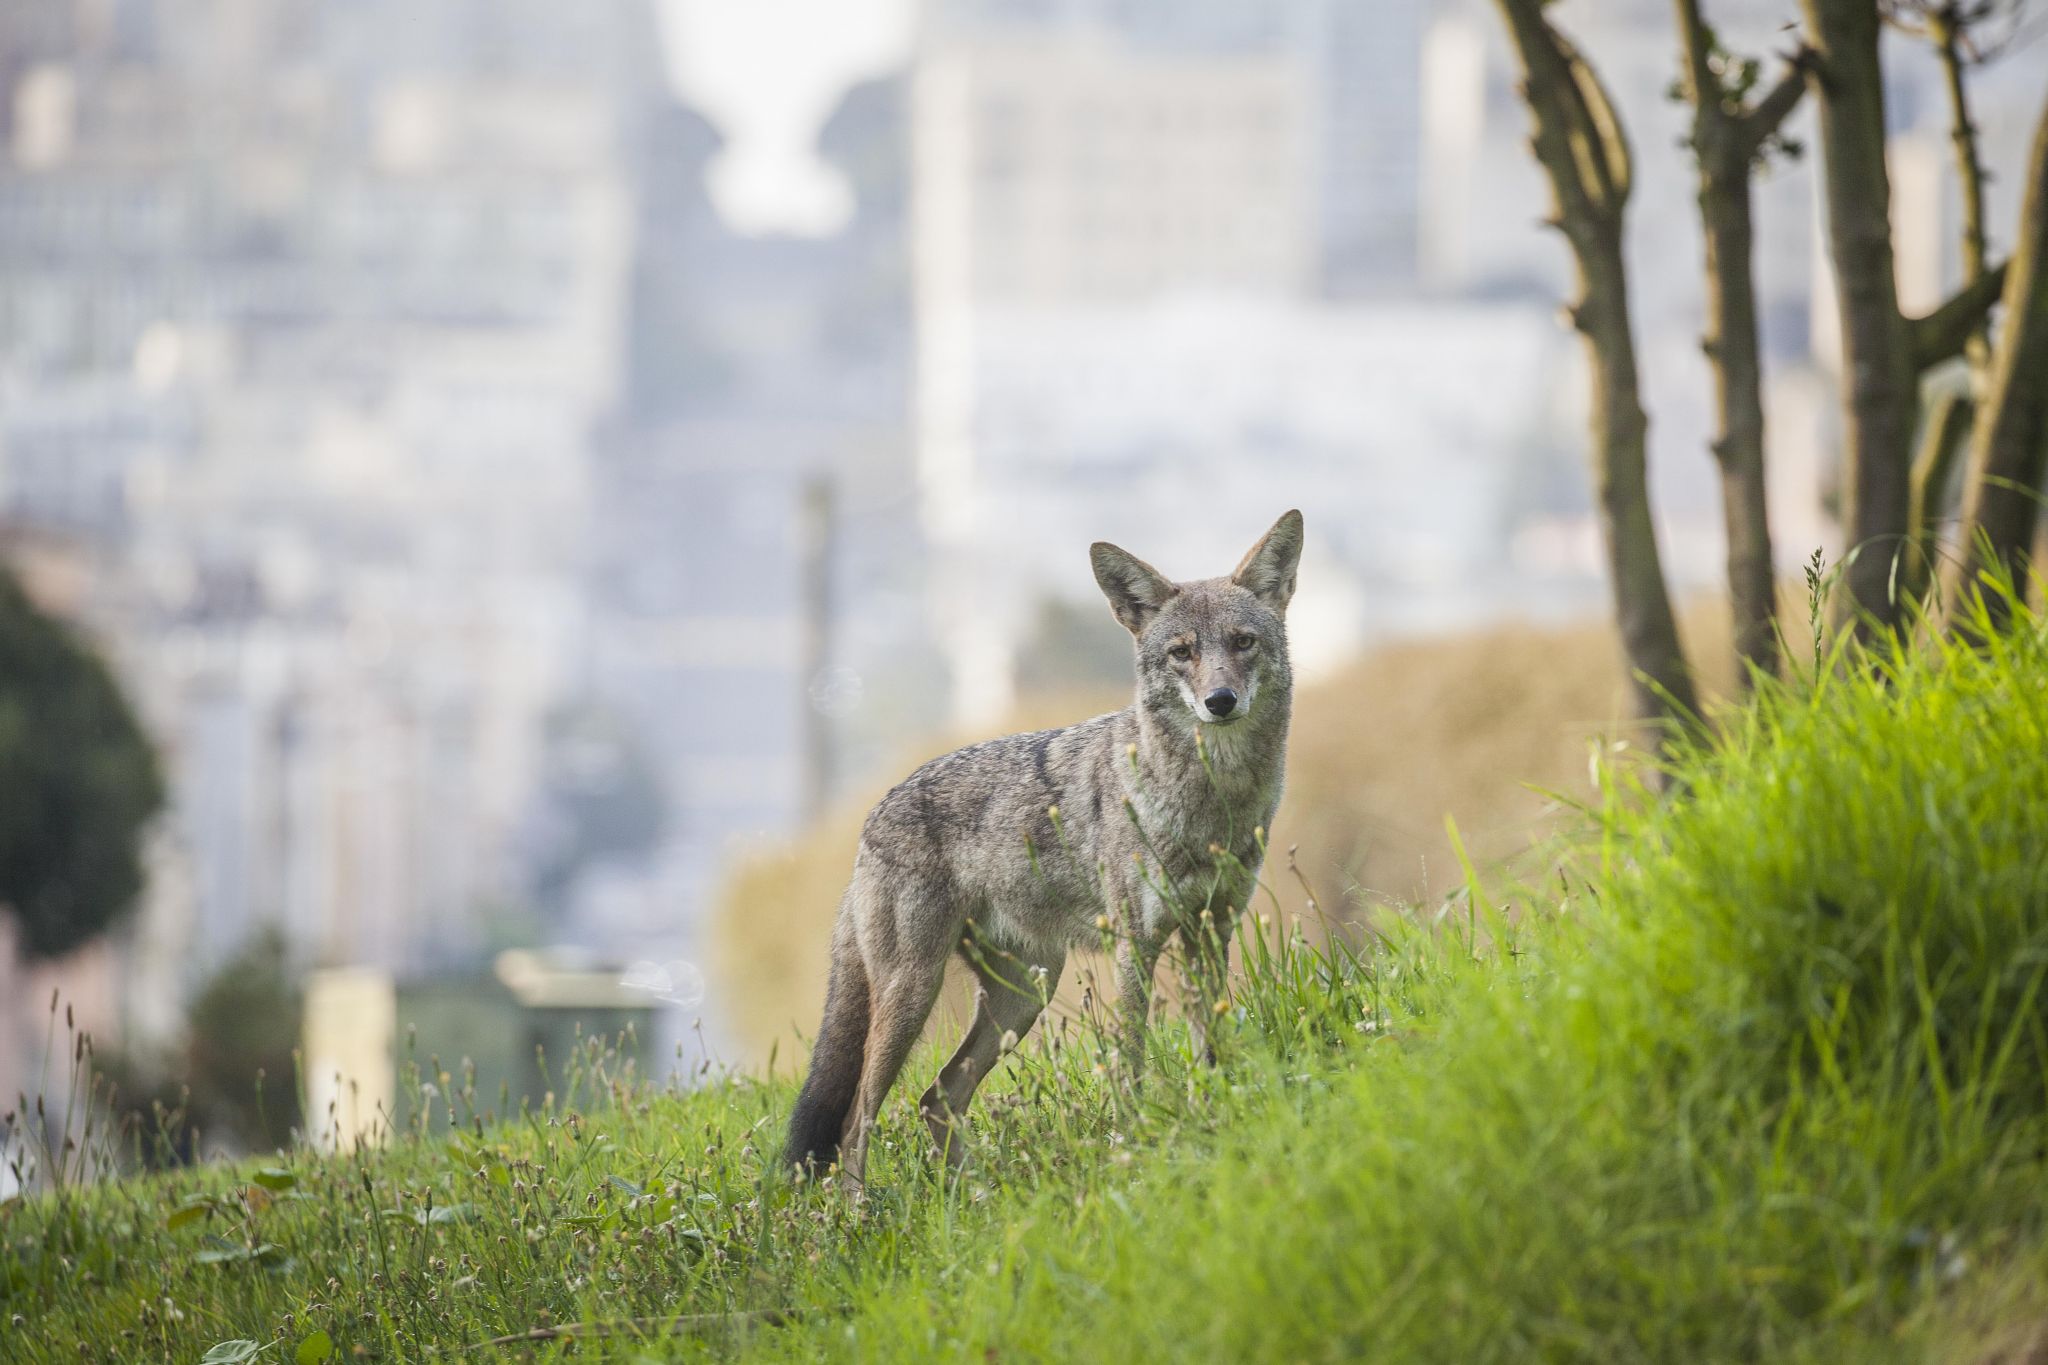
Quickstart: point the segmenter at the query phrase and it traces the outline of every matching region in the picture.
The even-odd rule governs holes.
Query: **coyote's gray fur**
[[[965,1038],[919,1104],[934,1141],[955,1166],[965,1157],[956,1123],[994,1062],[1032,1027],[1060,975],[1068,949],[1114,937],[1120,1000],[1119,1065],[1132,1077],[1141,1065],[1154,966],[1171,935],[1182,934],[1202,1007],[1219,998],[1232,919],[1245,905],[1261,860],[1260,835],[1279,803],[1292,690],[1284,614],[1293,591],[1304,532],[1300,514],[1290,510],[1227,577],[1176,584],[1113,544],[1092,546],[1094,574],[1115,615],[1134,637],[1138,689],[1132,706],[1073,726],[974,744],[928,763],[885,797],[868,816],[834,929],[827,999],[808,1074],[791,1119],[784,1163],[821,1168],[837,1160],[849,1178],[860,1179],[870,1128],[933,1007],[949,955],[958,950],[978,975],[977,1011]],[[1209,1010],[1194,1010],[1198,1031]]]

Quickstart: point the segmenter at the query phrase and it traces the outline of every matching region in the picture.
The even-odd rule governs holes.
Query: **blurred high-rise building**
[[[906,431],[910,334],[906,224],[909,174],[904,82],[885,76],[850,88],[819,132],[819,153],[847,179],[855,213],[829,237],[738,237],[723,228],[704,193],[704,169],[720,145],[716,132],[681,110],[669,119],[643,166],[630,396],[607,427],[595,468],[592,532],[584,582],[591,612],[589,646],[581,671],[589,698],[629,725],[659,775],[669,814],[660,846],[635,865],[597,869],[565,907],[573,937],[658,952],[702,953],[701,916],[734,854],[791,831],[928,723],[931,685],[918,679],[925,627],[917,585],[922,566],[915,478]]]
[[[1136,214],[1117,215],[1109,200],[1110,227],[1133,231],[1117,217],[1143,219],[1155,207],[1171,227],[1160,230],[1168,243],[1204,232],[1203,220],[1178,220],[1188,180],[1222,200],[1233,182],[1226,164],[1233,150],[1255,152],[1284,141],[1285,155],[1241,212],[1265,208],[1305,257],[1297,283],[1317,293],[1337,298],[1405,292],[1415,285],[1422,146],[1419,133],[1422,44],[1430,0],[1005,0],[926,0],[922,38],[930,53],[1007,52],[1035,45],[1069,57],[1073,70],[1054,73],[1050,97],[1064,104],[1062,124],[1037,135],[1063,137],[1079,149],[1068,184],[1111,181],[1120,153],[1167,152],[1112,187],[1141,205]],[[1102,120],[1056,89],[1089,77],[1127,100],[1107,99]],[[1285,91],[1254,97],[1270,108],[1247,109],[1233,82],[1282,78]],[[1086,71],[1090,43],[1120,55],[1106,70]],[[1141,288],[1156,268],[1139,268],[1115,288]],[[1258,128],[1259,120],[1287,122],[1292,129]],[[1156,89],[1124,88],[1124,78]]]

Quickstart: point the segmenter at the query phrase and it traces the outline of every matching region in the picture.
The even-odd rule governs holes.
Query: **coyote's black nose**
[[[1204,699],[1204,704],[1213,715],[1220,718],[1228,714],[1235,708],[1237,701],[1237,694],[1229,688],[1220,688],[1210,692]]]

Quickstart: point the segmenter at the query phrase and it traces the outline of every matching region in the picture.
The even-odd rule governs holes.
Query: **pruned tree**
[[[1571,248],[1579,288],[1568,315],[1585,343],[1592,381],[1591,464],[1613,598],[1624,652],[1631,667],[1637,713],[1646,719],[1689,719],[1698,712],[1694,684],[1678,635],[1652,521],[1646,470],[1647,417],[1642,406],[1623,246],[1624,215],[1631,187],[1631,150],[1613,103],[1588,63],[1546,17],[1542,0],[1495,0],[1506,22],[1522,75],[1520,93],[1532,116],[1532,149],[1550,184],[1554,206],[1550,224],[1562,232]]]
[[[30,959],[59,957],[101,934],[131,907],[142,885],[141,844],[148,822],[163,802],[163,787],[154,753],[103,661],[70,630],[37,608],[12,575],[0,566],[0,911],[17,919],[23,953]]]
[[[1964,502],[1970,549],[1965,581],[1993,560],[2018,575],[2034,532],[2048,442],[2048,176],[2037,146],[2015,261],[1993,265],[1984,202],[1985,170],[1965,73],[2013,43],[2026,0],[1803,0],[1805,38],[1783,74],[1763,89],[1760,63],[1730,56],[1697,0],[1674,0],[1682,62],[1678,91],[1691,107],[1707,284],[1705,347],[1717,384],[1714,454],[1721,469],[1730,592],[1745,679],[1777,665],[1776,591],[1766,490],[1760,342],[1754,284],[1752,182],[1758,164],[1786,144],[1779,131],[1806,92],[1819,104],[1822,188],[1839,319],[1844,425],[1842,522],[1850,545],[1841,604],[1854,630],[1897,631],[1931,575],[1934,535],[1961,450],[1972,450]],[[1593,372],[1593,466],[1618,618],[1643,715],[1691,714],[1694,698],[1651,528],[1644,461],[1646,419],[1641,408],[1621,238],[1632,169],[1627,138],[1597,75],[1548,18],[1551,0],[1497,0],[1518,59],[1535,155],[1552,189],[1553,218],[1572,248],[1580,293],[1569,314],[1585,341]],[[1964,280],[1952,296],[1922,317],[1903,312],[1896,287],[1880,33],[1887,22],[1927,38],[1941,63],[1950,110],[1956,173],[1962,187]],[[1939,388],[1922,422],[1922,378],[1964,356],[1973,382]],[[1995,346],[1988,323],[2002,293],[2006,315]]]
[[[1914,536],[1913,445],[1921,374],[1961,353],[1999,295],[2003,271],[1988,268],[1932,313],[1911,319],[1901,311],[1896,286],[1886,147],[1885,100],[1878,48],[1883,17],[1878,0],[1802,0],[1811,55],[1806,65],[1819,106],[1824,193],[1840,323],[1845,439],[1843,458],[1843,519],[1851,551],[1845,576],[1856,628],[1896,629],[1905,597],[1900,569],[1915,557],[1903,552]]]
[[[1699,207],[1705,247],[1706,327],[1703,346],[1715,379],[1716,429],[1711,448],[1720,472],[1727,550],[1727,570],[1740,684],[1747,687],[1752,670],[1769,675],[1777,668],[1776,579],[1768,515],[1762,361],[1754,282],[1752,176],[1807,89],[1802,52],[1763,96],[1751,101],[1761,68],[1756,61],[1731,57],[1704,16],[1698,0],[1675,0],[1683,58],[1679,88],[1693,114],[1689,141],[1697,162]]]
[[[1963,562],[1957,585],[1966,590],[1983,571],[1997,564],[2024,587],[2028,556],[2041,512],[2043,476],[2048,472],[2048,107],[2044,110],[2032,145],[2016,242],[2004,290],[2001,327],[1992,354],[1983,411],[1975,430],[1965,488]],[[2008,604],[1995,596],[1987,601],[1995,623],[2002,621]]]
[[[1960,202],[1960,259],[1965,288],[1982,291],[1992,273],[1985,205],[1987,174],[1969,97],[1968,72],[2003,55],[2021,35],[2026,0],[1885,0],[1883,15],[1894,28],[1923,40],[1932,49],[1941,70],[1950,123],[1950,143]],[[1911,476],[1908,534],[1912,550],[1904,575],[1912,597],[1922,596],[1931,581],[1938,547],[1937,526],[1952,505],[1955,468],[1969,440],[1976,412],[1986,399],[1992,374],[1988,316],[1980,316],[1962,344],[1967,363],[1961,381],[1938,386],[1930,395]]]

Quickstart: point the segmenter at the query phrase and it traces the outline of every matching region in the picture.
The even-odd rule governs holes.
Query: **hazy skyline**
[[[722,217],[738,232],[820,235],[840,227],[852,208],[849,193],[835,172],[817,159],[812,148],[819,128],[850,84],[901,66],[910,53],[915,0],[661,0],[670,65],[678,90],[721,129],[728,144],[709,170],[709,191]]]

